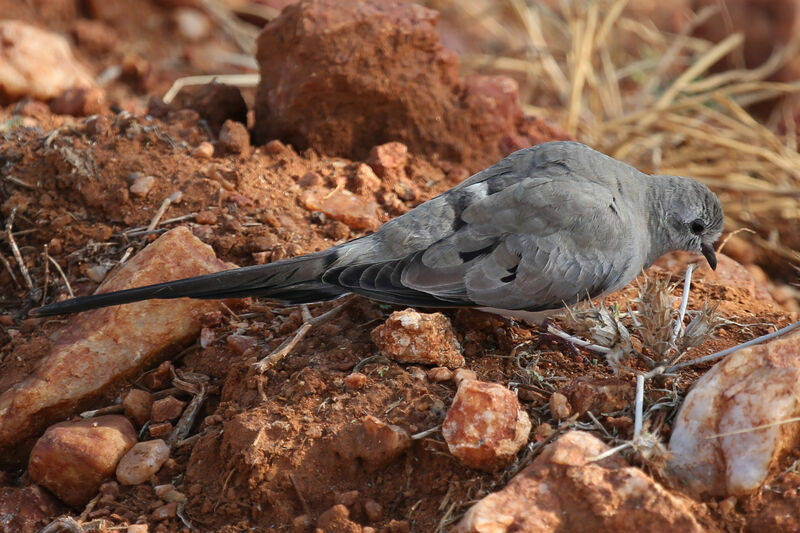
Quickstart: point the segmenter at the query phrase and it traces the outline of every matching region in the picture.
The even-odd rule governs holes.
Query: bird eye
[[[690,223],[690,228],[693,234],[698,235],[702,233],[705,229],[705,223],[700,219],[696,219]]]

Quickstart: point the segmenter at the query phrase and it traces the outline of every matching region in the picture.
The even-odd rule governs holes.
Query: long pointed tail
[[[217,299],[256,296],[268,297],[290,304],[308,303],[333,299],[345,293],[342,289],[319,281],[324,272],[337,258],[336,250],[332,249],[326,251],[264,265],[246,267],[130,289],[81,297],[50,304],[30,311],[36,316],[46,316],[76,312],[151,299],[170,299],[186,297],[201,299]]]

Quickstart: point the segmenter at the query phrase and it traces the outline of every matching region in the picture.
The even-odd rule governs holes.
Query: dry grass
[[[717,192],[725,206],[727,230],[751,226],[757,233],[740,235],[757,247],[794,262],[800,262],[800,255],[775,228],[787,230],[800,223],[800,158],[792,97],[800,91],[800,82],[780,83],[765,81],[800,50],[800,38],[777,52],[759,68],[710,72],[710,68],[722,57],[740,55],[743,37],[737,33],[716,44],[691,36],[696,25],[721,14],[713,7],[697,12],[676,35],[659,29],[651,21],[634,19],[629,13],[627,0],[572,0],[540,2],[529,0],[490,1],[430,0],[429,5],[465,20],[465,27],[480,27],[480,49],[493,51],[465,56],[465,69],[508,74],[520,80],[520,93],[529,112],[550,118],[577,139],[651,173],[688,175],[704,182]],[[745,108],[748,104],[783,96],[770,118],[763,123],[754,119]]]

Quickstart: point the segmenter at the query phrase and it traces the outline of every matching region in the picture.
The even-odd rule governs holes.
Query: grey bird
[[[685,250],[703,254],[712,268],[717,267],[713,244],[722,232],[724,215],[719,199],[705,185],[685,177],[647,174],[577,142],[551,142],[520,150],[447,191],[383,225],[377,232],[318,252],[264,265],[252,266],[121,291],[76,298],[31,310],[37,316],[68,313],[150,299],[192,298],[211,299],[256,296],[266,297],[291,305],[330,300],[351,292],[385,303],[419,307],[476,307],[513,317],[538,321],[543,312],[564,308],[565,303],[597,297],[624,287],[666,251]]]

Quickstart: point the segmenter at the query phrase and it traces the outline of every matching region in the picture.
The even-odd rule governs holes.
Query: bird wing
[[[595,296],[617,286],[635,257],[630,224],[609,188],[593,176],[578,175],[559,161],[546,161],[530,169],[507,163],[435,200],[443,205],[433,205],[438,218],[420,210],[415,218],[406,222],[399,218],[389,232],[381,231],[363,245],[372,247],[368,261],[352,260],[325,273],[323,281],[375,299],[406,305],[449,306],[477,305],[507,309],[542,310],[556,308],[577,297]],[[356,246],[348,255],[358,257],[360,252]],[[423,225],[418,218],[427,218]]]

